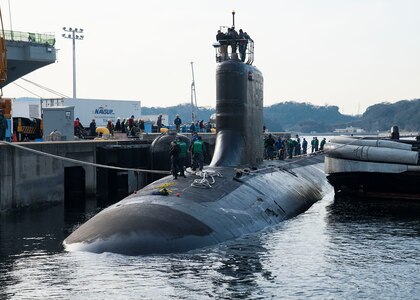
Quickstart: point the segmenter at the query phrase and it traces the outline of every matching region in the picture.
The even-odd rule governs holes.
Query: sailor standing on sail
[[[240,29],[239,32],[238,36],[239,50],[240,58],[243,63],[245,60],[247,43],[247,39],[245,38],[244,33],[242,29]]]
[[[228,43],[226,34],[224,33],[220,30],[219,29],[216,36],[216,40],[219,42],[220,46],[220,55],[221,53],[220,60],[218,61],[222,61],[226,60],[227,56],[227,49]]]
[[[228,28],[228,32],[227,35],[229,43],[232,49],[232,58],[234,53],[236,54],[237,46],[238,34],[234,28],[233,26],[232,28]]]

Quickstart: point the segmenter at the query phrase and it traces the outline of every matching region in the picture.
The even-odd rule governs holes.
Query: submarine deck
[[[148,185],[142,189],[136,192],[121,202],[122,203],[130,202],[133,197],[152,195],[161,195],[166,196],[174,195],[177,197],[186,198],[198,203],[213,202],[221,198],[226,194],[243,184],[247,184],[247,181],[255,175],[260,174],[269,174],[279,171],[297,177],[297,175],[293,170],[305,166],[323,163],[324,155],[313,155],[284,160],[264,160],[260,167],[255,169],[245,168],[219,167],[205,167],[203,172],[195,172],[188,168],[186,172],[186,178],[180,177],[176,180],[172,179],[172,176],[167,176]],[[203,192],[197,198],[197,189],[203,189]],[[206,193],[205,189],[212,189],[212,193]],[[253,190],[258,189],[258,186],[250,186]],[[220,178],[230,178],[233,180],[220,180]]]

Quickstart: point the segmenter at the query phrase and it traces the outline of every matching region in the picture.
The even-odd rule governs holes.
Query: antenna
[[[235,28],[235,11],[232,11],[233,23],[232,27]]]
[[[197,110],[197,106],[196,93],[195,84],[194,73],[193,62],[191,62],[192,77],[191,90],[191,112],[192,122],[194,122],[198,119]]]

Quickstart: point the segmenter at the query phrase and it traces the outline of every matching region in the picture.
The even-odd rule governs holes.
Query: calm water
[[[9,216],[1,216],[0,229],[0,299],[269,299],[364,299],[420,299],[420,209],[406,209],[392,205],[382,209],[375,203],[363,204],[355,199],[335,199],[331,191],[324,199],[317,203],[305,213],[264,232],[210,248],[176,255],[131,257],[113,254],[70,253],[64,252],[61,243],[75,225],[90,217],[95,211],[86,214],[75,211],[65,213],[61,206]]]

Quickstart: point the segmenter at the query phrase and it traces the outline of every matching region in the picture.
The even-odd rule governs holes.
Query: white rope
[[[123,171],[130,171],[148,173],[162,174],[166,174],[169,175],[171,171],[159,170],[152,170],[132,168],[125,168],[105,165],[88,162],[69,158],[47,153],[33,149],[14,143],[12,143],[4,141],[0,141],[0,143],[2,143],[19,149],[33,153],[39,155],[45,156],[64,161],[66,161],[71,163],[84,165],[101,168],[118,170]]]
[[[215,182],[215,177],[223,177],[221,173],[216,171],[210,170],[203,170],[205,171],[200,171],[193,173],[197,176],[202,177],[199,179],[195,179],[191,184],[192,187],[201,188],[212,188],[212,186]],[[206,178],[211,178],[211,182]]]

